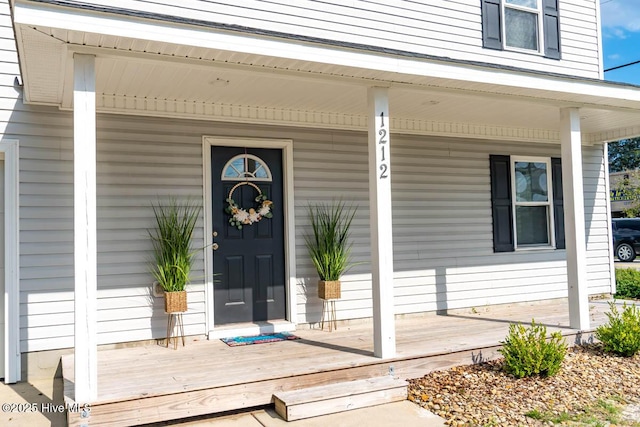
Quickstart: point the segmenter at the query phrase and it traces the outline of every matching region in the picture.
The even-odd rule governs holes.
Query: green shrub
[[[640,349],[640,311],[637,306],[624,304],[622,313],[619,312],[614,302],[610,302],[610,312],[606,314],[609,320],[608,324],[600,326],[596,330],[596,338],[603,343],[605,351],[614,353],[621,356],[630,357],[637,353]]]
[[[534,375],[547,376],[555,375],[560,369],[567,350],[567,346],[560,332],[553,332],[548,339],[546,326],[537,324],[532,320],[531,327],[527,328],[520,324],[510,324],[509,333],[504,342],[502,349],[498,350],[504,357],[504,369],[509,373],[518,378],[529,377]]]
[[[615,296],[619,298],[625,298],[640,299],[640,271],[633,268],[628,268],[624,269],[615,269],[616,283],[616,292]]]

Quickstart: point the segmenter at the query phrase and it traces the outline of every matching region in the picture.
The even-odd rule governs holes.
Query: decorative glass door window
[[[550,164],[548,159],[543,159],[532,161],[515,159],[513,163],[513,178],[514,204],[515,238],[516,248],[528,247],[551,246],[555,244],[553,240],[553,217],[550,175]]]
[[[257,223],[264,218],[273,218],[272,211],[273,203],[258,185],[253,182],[273,182],[272,174],[269,168],[265,162],[257,156],[245,153],[233,157],[226,163],[222,170],[221,181],[239,181],[229,191],[225,199],[227,204],[225,211],[230,215],[229,223],[240,231],[245,226]],[[253,199],[254,204],[246,207],[241,206],[241,200],[247,198],[240,195],[238,199],[234,200],[234,192],[239,188],[246,185],[254,189],[256,195]]]
[[[541,12],[541,5],[539,0],[504,0],[504,26],[506,46],[519,49],[539,51],[540,42]]]
[[[266,163],[257,156],[250,154],[241,154],[230,159],[222,169],[222,175],[221,179],[224,181],[263,181],[272,182],[272,175]]]

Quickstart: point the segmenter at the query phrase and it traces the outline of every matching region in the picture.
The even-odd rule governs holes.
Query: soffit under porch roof
[[[366,89],[371,86],[390,86],[390,110],[394,132],[529,141],[558,142],[559,107],[581,107],[583,142],[593,143],[640,135],[640,89],[566,77],[536,75],[537,81],[528,87],[515,85],[519,75],[517,71],[493,69],[494,81],[479,81],[465,78],[465,72],[483,68],[472,64],[458,64],[452,77],[435,76],[409,69],[395,72],[369,68],[254,54],[40,26],[15,24],[26,102],[57,106],[62,109],[72,109],[73,89],[73,53],[96,54],[96,91],[98,112],[193,118],[197,119],[365,130],[366,126]],[[429,61],[413,60],[411,67],[429,66]],[[559,83],[579,90],[557,90]]]

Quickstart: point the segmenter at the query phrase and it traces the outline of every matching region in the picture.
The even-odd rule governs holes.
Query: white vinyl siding
[[[399,201],[398,192],[394,190],[394,224],[399,222],[398,203],[406,205],[404,216],[412,210],[412,222],[394,227],[397,313],[447,309],[562,297],[567,296],[566,281],[566,252],[562,250],[543,250],[536,252],[493,253],[492,240],[490,192],[490,178],[487,164],[489,154],[505,154],[514,156],[559,157],[559,147],[486,143],[431,141],[409,147],[396,138],[396,153],[392,153],[394,175],[392,179],[394,186],[405,188]],[[401,171],[403,162],[420,163],[426,167],[412,179]],[[595,195],[591,170],[585,170],[585,192]],[[590,272],[609,272],[606,257],[598,267],[590,266]],[[602,228],[608,227],[604,204],[597,222]],[[421,191],[411,196],[411,181],[420,182]],[[593,148],[585,147],[585,160],[595,157]],[[415,286],[416,276],[425,284]],[[423,276],[416,275],[415,270],[423,272]],[[593,287],[590,276],[590,293]]]
[[[611,293],[611,278],[610,263],[613,256],[609,239],[610,221],[607,217],[607,205],[609,201],[609,196],[606,190],[606,164],[608,160],[604,154],[603,146],[590,147],[584,147],[583,158],[585,218],[587,253],[587,273],[589,290],[589,294]]]
[[[489,163],[489,154],[504,154],[516,156],[560,157],[560,147],[551,145],[515,144],[427,137],[391,135],[395,299],[397,314],[460,308],[567,297],[566,251],[554,249],[505,253],[493,253]],[[343,278],[342,299],[337,302],[338,318],[371,317],[371,283],[367,268],[369,249],[368,208],[368,177],[365,160],[367,155],[366,135],[334,133],[325,137],[308,132],[311,140],[294,137],[295,178],[298,225],[302,230],[297,234],[298,274],[302,296],[298,308],[300,322],[314,322],[319,319],[321,305],[315,294],[317,277],[306,255],[303,234],[308,222],[305,211],[307,201],[328,201],[340,196],[360,206],[354,224],[354,261],[365,263],[354,268]],[[610,292],[607,228],[603,151],[601,147],[584,147],[584,179],[588,253],[589,293]]]
[[[151,204],[172,197],[202,199],[202,151],[198,134],[185,139],[181,130],[177,136],[160,124],[147,124],[139,120],[116,122],[99,117],[98,122],[97,167],[98,275],[98,343],[103,344],[163,337],[166,332],[166,316],[163,311],[163,299],[151,296],[152,278],[149,272],[150,242],[147,230],[154,226]],[[42,139],[23,138],[21,166],[22,215],[21,222],[21,299],[23,351],[30,351],[73,346],[73,208],[71,115],[54,112],[60,127],[65,128],[55,140],[56,146],[52,147]],[[184,316],[185,332],[192,335],[205,333],[204,320],[203,257],[200,253],[196,261],[188,296],[189,310]],[[196,246],[202,247],[203,232],[201,219],[195,234]]]
[[[154,225],[150,204],[165,195],[202,197],[201,135],[237,136],[263,138],[290,138],[294,140],[294,163],[297,267],[299,323],[319,321],[321,305],[315,294],[317,277],[306,254],[303,236],[308,224],[306,213],[308,202],[329,201],[339,196],[360,206],[354,222],[354,261],[363,262],[343,278],[343,298],[336,304],[340,320],[372,316],[369,253],[367,146],[365,133],[239,125],[107,115],[98,117],[98,342],[111,343],[163,337],[166,322],[161,299],[150,297],[151,278],[147,267],[150,245],[146,230]],[[395,288],[396,313],[407,313],[553,298],[566,296],[565,251],[551,251],[493,254],[492,243],[488,155],[498,153],[522,156],[559,156],[558,146],[391,135],[392,164]],[[21,136],[21,213],[22,285],[21,302],[23,352],[72,346],[73,334],[72,226],[72,148],[70,115],[47,108],[31,114],[34,135]],[[585,147],[585,194],[590,293],[608,292],[610,286],[602,148]],[[203,276],[202,257],[198,258],[189,295],[189,314],[185,316],[187,334],[205,334]],[[198,224],[196,245],[202,244],[202,223]]]
[[[495,51],[482,48],[481,6],[479,0],[435,0],[428,2],[370,0],[355,2],[346,2],[339,0],[311,1],[293,3],[282,0],[224,0],[216,2],[201,0],[187,0],[180,2],[153,2],[145,0],[84,0],[80,3],[115,8],[126,9],[196,20],[233,25],[340,42],[347,40],[352,43],[462,60],[483,62],[584,77],[599,78],[599,57],[595,0],[560,0],[560,28],[562,60],[558,61],[523,52]]]
[[[393,182],[398,187],[399,163],[403,161],[415,162],[417,158],[428,167],[424,173],[414,178],[427,190],[418,197],[418,201],[412,200],[408,191],[404,203],[415,206],[414,224],[394,228],[395,253],[399,253],[398,246],[407,248],[405,257],[395,257],[397,312],[409,312],[438,309],[455,308],[561,297],[567,296],[565,250],[543,250],[538,253],[530,252],[493,253],[490,202],[490,181],[488,169],[485,165],[489,154],[507,154],[517,156],[559,156],[559,147],[491,144],[475,144],[471,142],[425,144],[421,151],[416,148],[406,151],[404,146],[399,147],[396,139],[396,148],[406,152],[407,160],[395,157]],[[602,244],[607,245],[606,229],[608,225],[605,202],[594,205],[597,187],[604,186],[602,148],[584,147],[585,177],[584,181],[587,223],[592,227],[587,234],[589,265],[589,293],[607,292],[609,269],[607,251],[593,254]],[[422,279],[427,286],[420,286],[418,291],[414,282],[416,276],[410,267],[412,263],[420,263],[425,274]],[[448,180],[450,174],[457,179],[455,189],[442,188],[441,182]],[[437,217],[430,214],[434,206],[442,207]],[[398,222],[396,213],[398,204],[394,197],[394,222]],[[452,198],[456,200],[454,210],[447,207]],[[463,159],[466,164],[460,167],[454,166],[455,162]],[[606,200],[606,194],[603,190],[596,198]],[[442,169],[451,161],[449,174]],[[428,291],[429,285],[436,290],[436,295]],[[416,298],[415,290],[423,294],[421,298]],[[427,208],[422,215],[417,214],[418,210]],[[417,299],[423,299],[421,304],[414,304]],[[600,230],[594,236],[594,229]],[[407,176],[406,187],[410,183]]]
[[[201,135],[237,136],[263,138],[290,138],[294,140],[294,165],[298,289],[298,322],[318,322],[322,303],[316,297],[316,275],[306,254],[303,236],[308,224],[306,213],[308,202],[329,201],[339,196],[360,206],[354,222],[354,261],[363,262],[343,278],[343,297],[337,304],[339,319],[372,316],[369,266],[368,184],[366,134],[360,133],[239,125],[107,115],[98,118],[98,295],[99,343],[111,343],[163,337],[166,318],[160,300],[149,295],[151,278],[147,267],[150,245],[146,230],[154,225],[150,203],[168,195],[202,198]],[[543,299],[566,296],[565,251],[551,251],[493,254],[492,243],[488,156],[495,153],[525,156],[559,156],[559,146],[519,144],[392,135],[392,168],[396,313],[405,313]],[[22,330],[23,351],[72,346],[73,325],[72,258],[72,164],[70,115],[47,109],[60,127],[47,126],[48,137],[24,137],[22,171]],[[606,205],[601,149],[585,147],[585,175],[590,291],[606,293],[609,288]],[[199,256],[189,297],[189,314],[185,316],[187,334],[204,334],[204,302],[202,257]],[[198,224],[196,245],[202,245],[202,223]],[[42,113],[33,117],[46,119],[50,115]]]

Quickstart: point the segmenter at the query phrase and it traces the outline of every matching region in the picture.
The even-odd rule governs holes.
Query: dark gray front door
[[[282,159],[282,151],[277,149],[252,149],[213,146],[212,151],[212,209],[214,241],[218,249],[213,249],[214,292],[214,321],[216,325],[244,322],[266,321],[285,318],[286,303],[285,294],[284,238],[284,209]],[[257,209],[261,204],[254,199],[260,194],[255,187],[246,183],[255,184],[272,203],[272,218],[265,218],[239,229],[228,222],[232,215],[224,211],[228,205],[226,200],[234,186],[233,197],[238,206],[246,210]],[[233,177],[237,173],[245,176]]]

